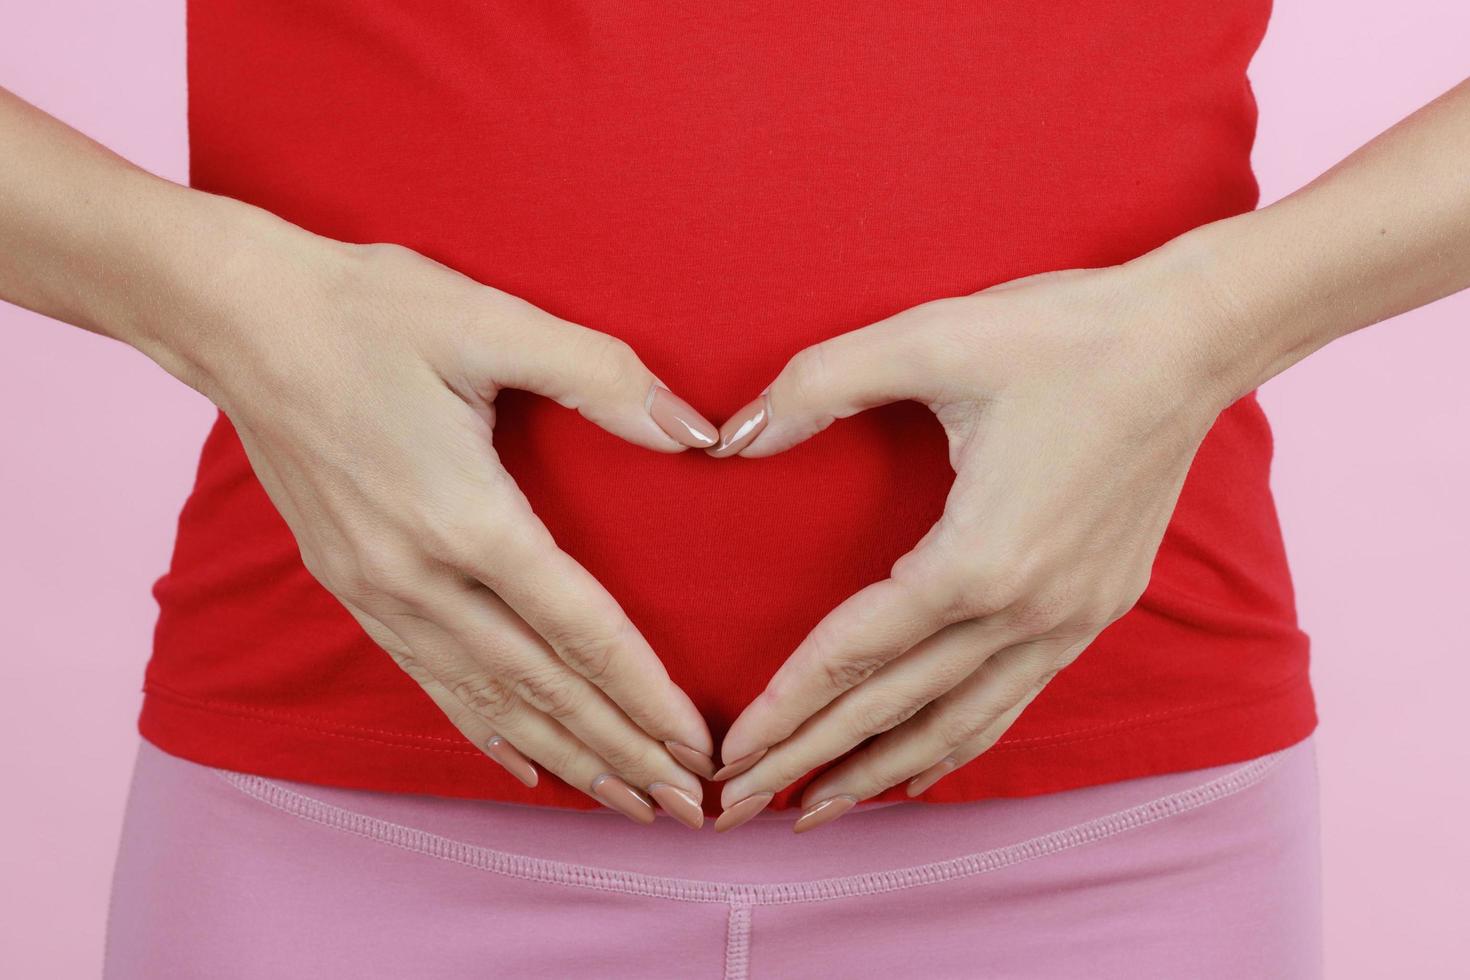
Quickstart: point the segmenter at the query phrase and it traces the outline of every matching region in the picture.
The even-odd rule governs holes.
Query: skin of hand
[[[638,821],[654,818],[645,789],[672,813],[697,827],[702,785],[680,762],[702,767],[713,742],[698,711],[612,597],[577,562],[560,550],[501,464],[493,448],[496,394],[507,386],[544,395],[627,441],[661,453],[713,444],[716,430],[661,385],[626,344],[608,335],[576,326],[397,245],[350,246],[285,229],[268,248],[250,250],[228,273],[229,313],[204,321],[179,373],[221,407],[234,424],[257,476],[297,539],[306,566],[471,740],[530,786],[537,775],[520,753]]]
[[[969,296],[931,302],[798,353],[763,395],[723,425],[715,455],[769,456],[811,438],[836,419],[895,400],[915,399],[931,407],[947,435],[956,478],[942,518],[885,579],[857,593],[819,623],[731,727],[722,744],[722,830],[747,820],[785,786],[837,758],[803,790],[798,832],[823,825],[869,797],[907,780],[911,797],[992,746],[1049,681],[1138,599],[1195,450],[1218,413],[1238,398],[1334,339],[1470,286],[1470,81],[1426,105],[1300,190],[1265,208],[1205,224],[1122,266],[1031,275]]]
[[[261,483],[296,537],[305,565],[473,743],[529,786],[539,778],[529,759],[639,823],[653,822],[653,799],[690,827],[702,824],[700,775],[710,775],[713,742],[706,723],[614,599],[552,539],[497,458],[493,443],[496,393],[509,386],[544,395],[631,443],[662,453],[711,446],[717,430],[658,381],[625,343],[571,323],[397,245],[349,245],[309,233],[256,207],[162,182],[0,89],[0,238],[17,246],[0,253],[0,297],[131,344],[218,405],[233,423]]]
[[[929,406],[946,433],[955,479],[941,519],[884,579],[854,594],[816,625],[728,732],[721,754],[731,760],[770,747],[752,767],[724,783],[724,807],[779,789],[846,752],[849,756],[812,782],[801,831],[913,775],[910,796],[991,746],[1046,683],[1138,599],[1196,449],[1228,398],[1225,389],[1208,390],[1178,322],[1202,315],[1169,291],[1143,289],[1130,267],[1043,273],[967,296],[934,301],[809,348],[794,356],[756,405],[766,421],[737,452],[748,458],[778,454],[821,432],[835,420],[903,399]]]

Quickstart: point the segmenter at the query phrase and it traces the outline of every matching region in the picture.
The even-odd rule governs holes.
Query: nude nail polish
[[[673,756],[681,765],[705,779],[712,779],[715,769],[712,759],[707,755],[679,742],[666,740],[665,745]]]
[[[682,445],[694,448],[710,448],[718,442],[719,430],[686,402],[662,386],[655,385],[650,393],[647,408],[650,415],[663,432]]]
[[[538,784],[539,779],[537,771],[533,764],[500,735],[490,737],[486,744],[487,754],[526,786],[533,788]]]
[[[722,458],[739,453],[751,443],[767,425],[770,417],[769,393],[765,393],[748,404],[727,420],[720,428],[718,444],[705,451],[714,458]]]
[[[765,808],[773,800],[774,793],[764,792],[747,796],[724,810],[716,820],[715,827],[716,832],[726,832],[748,821]]]
[[[618,777],[610,773],[604,773],[592,781],[591,788],[592,792],[607,805],[637,823],[646,825],[652,823],[655,817],[652,801]]]
[[[703,826],[704,816],[699,800],[685,790],[667,783],[656,782],[649,785],[649,792],[664,810],[685,825],[697,830]]]
[[[857,804],[857,797],[847,794],[841,794],[821,801],[805,809],[793,826],[794,832],[801,833],[833,821]]]
[[[924,792],[956,767],[958,761],[950,755],[946,757],[914,777],[909,783],[906,792],[909,797],[914,797]]]
[[[766,753],[768,749],[764,748],[754,752],[750,753],[725,765],[711,777],[715,781],[720,781],[728,779],[747,771],[757,763]]]

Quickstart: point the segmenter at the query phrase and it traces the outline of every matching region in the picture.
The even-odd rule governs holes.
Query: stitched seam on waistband
[[[724,980],[749,980],[749,959],[751,935],[752,904],[742,894],[730,898],[730,909],[727,919],[727,932]]]
[[[691,902],[726,902],[738,896],[753,904],[770,905],[829,900],[905,889],[990,872],[1097,841],[1217,802],[1260,782],[1290,749],[1284,749],[1247,763],[1206,783],[1011,845],[901,869],[790,883],[745,884],[676,878],[545,859],[473,845],[352,811],[314,798],[262,777],[220,769],[212,770],[240,792],[288,814],[331,828],[439,859],[485,871],[526,880]]]

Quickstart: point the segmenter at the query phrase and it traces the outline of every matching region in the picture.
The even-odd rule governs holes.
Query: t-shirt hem
[[[267,777],[334,787],[586,809],[601,808],[593,798],[544,772],[538,787],[528,788],[463,739],[336,724],[309,717],[198,698],[149,682],[137,726],[142,737],[165,752],[201,764]],[[1223,704],[1189,705],[1112,724],[1021,739],[1007,739],[912,800],[940,803],[1038,795],[1129,779],[1241,762],[1294,745],[1313,733],[1319,720],[1306,671],[1247,700]],[[796,807],[810,776],[777,793],[771,809]],[[706,783],[705,810],[711,816],[718,814],[719,791]],[[911,801],[900,784],[869,800]]]

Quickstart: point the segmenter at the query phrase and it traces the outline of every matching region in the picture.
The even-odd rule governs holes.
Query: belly
[[[1265,23],[1265,0],[1199,4],[1181,31],[1177,3],[873,5],[708,4],[689,14],[660,3],[506,4],[239,4],[194,0],[190,6],[191,150],[195,185],[258,203],[314,231],[349,241],[397,241],[564,317],[629,340],[655,374],[716,421],[754,397],[801,347],[927,301],[1043,270],[1122,262],[1197,224],[1253,207],[1257,190],[1248,165],[1255,110],[1243,72]],[[628,447],[556,405],[511,392],[498,411],[497,447],[557,540],[616,596],[718,729],[729,722],[825,611],[886,571],[938,515],[951,478],[938,425],[918,405],[897,405],[844,421],[788,455],[757,461],[662,456]]]

